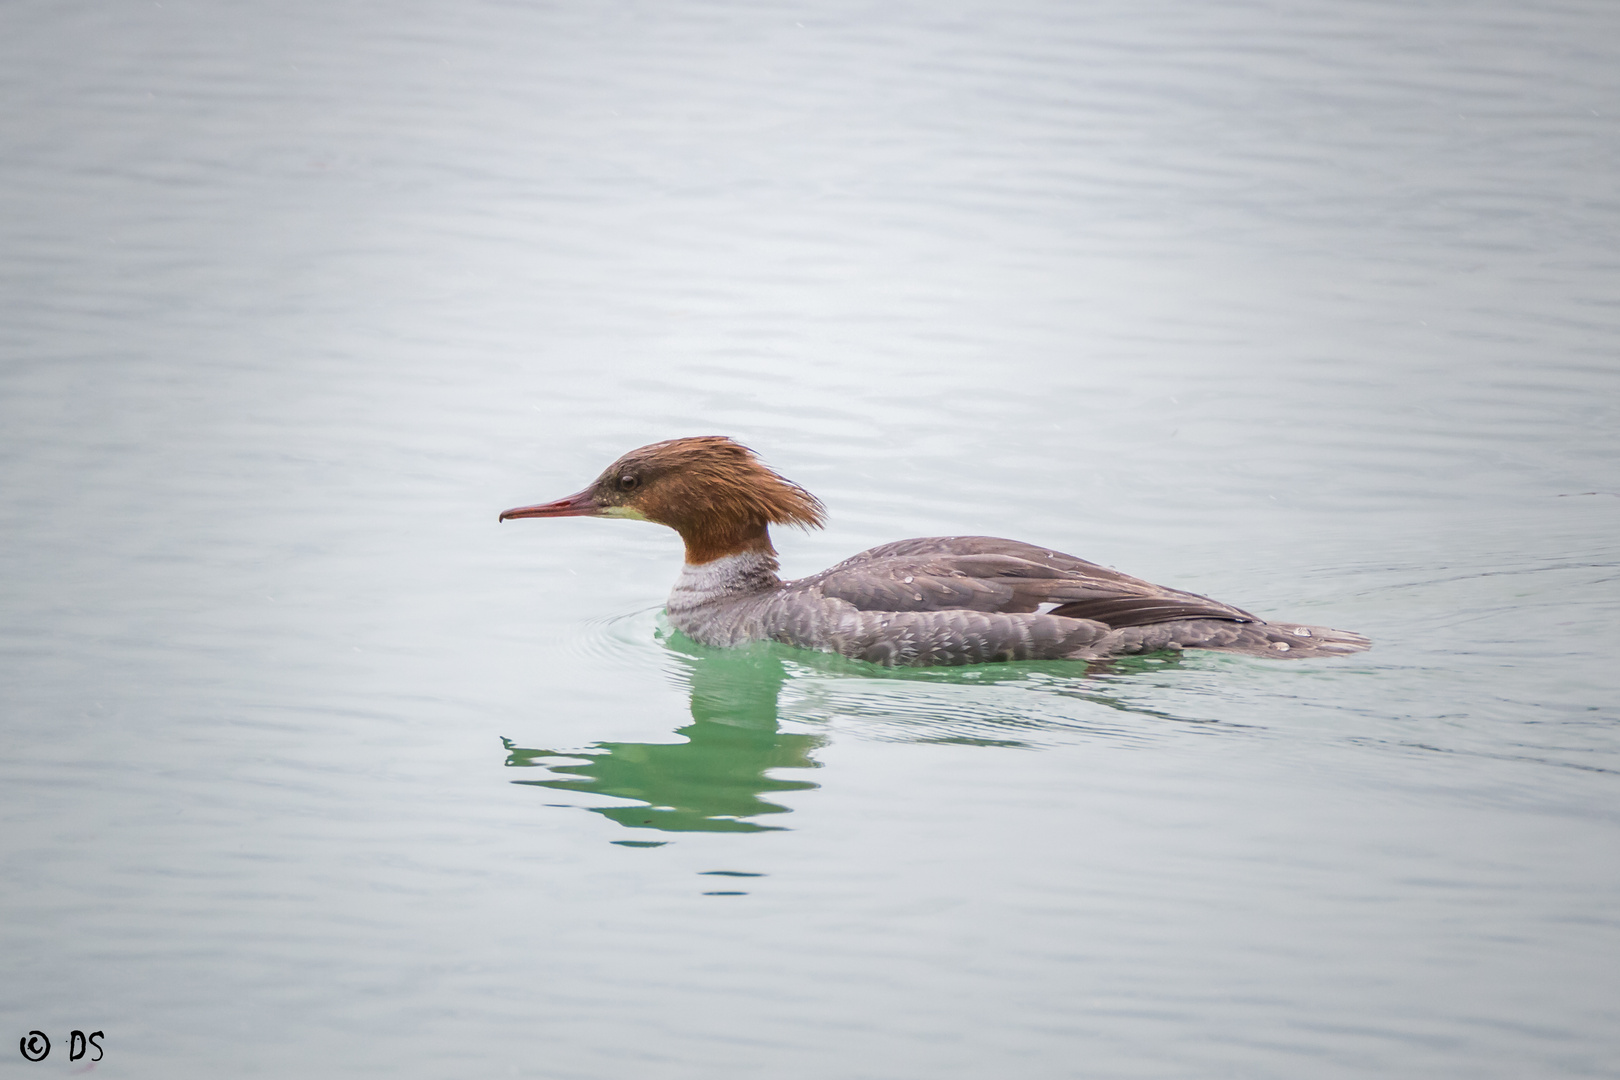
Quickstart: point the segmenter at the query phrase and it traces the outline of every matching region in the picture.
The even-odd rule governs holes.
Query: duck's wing
[[[1007,613],[1040,613],[1099,622],[1113,628],[1143,626],[1188,619],[1218,619],[1236,622],[1262,622],[1244,610],[1194,594],[1151,584],[1085,560],[1034,545],[999,538],[976,536],[919,538],[883,545],[855,556],[814,577],[795,583],[866,611],[929,611],[962,610]]]

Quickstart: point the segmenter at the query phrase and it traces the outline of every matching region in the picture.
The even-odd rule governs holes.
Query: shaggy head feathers
[[[688,563],[699,563],[744,551],[773,552],[766,527],[772,523],[818,529],[824,524],[825,508],[813,495],[767,468],[752,450],[722,435],[674,439],[645,446],[625,454],[602,473],[591,490],[599,503],[624,509],[677,530],[686,542]]]

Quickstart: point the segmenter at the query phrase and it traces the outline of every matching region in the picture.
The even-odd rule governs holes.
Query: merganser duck
[[[622,455],[582,492],[553,502],[505,510],[498,519],[587,516],[653,521],[676,529],[685,543],[685,565],[666,606],[674,627],[705,646],[729,647],[767,640],[890,666],[956,665],[1029,660],[1101,660],[1162,650],[1203,649],[1270,657],[1336,656],[1366,650],[1371,642],[1359,633],[1271,621],[1203,596],[1152,584],[1081,559],[1035,545],[987,536],[932,537],[898,541],[870,549],[812,577],[782,582],[768,529],[772,524],[822,528],[826,510],[815,496],[767,468],[753,451],[725,436],[706,436],[657,442]]]

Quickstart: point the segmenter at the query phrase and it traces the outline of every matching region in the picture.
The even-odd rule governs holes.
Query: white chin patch
[[[644,521],[648,520],[642,513],[628,506],[610,506],[599,511],[595,516],[610,518],[619,518]]]

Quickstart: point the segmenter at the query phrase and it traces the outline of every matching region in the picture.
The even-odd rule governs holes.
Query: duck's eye
[[[630,491],[636,488],[639,484],[639,480],[636,476],[629,474],[623,474],[618,480],[618,486],[621,491]]]

